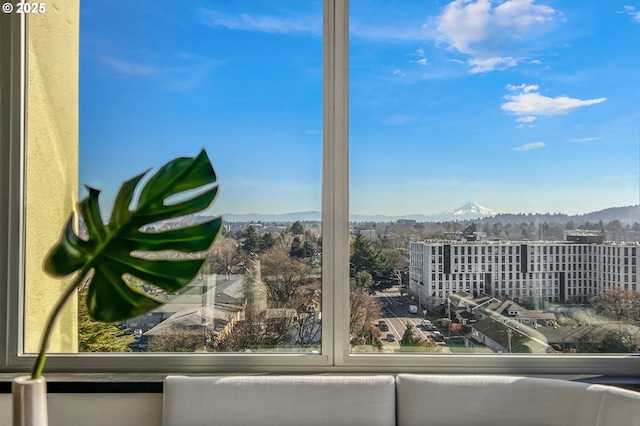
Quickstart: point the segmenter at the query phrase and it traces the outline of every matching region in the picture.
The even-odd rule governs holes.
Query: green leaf
[[[90,276],[87,297],[88,312],[94,319],[110,322],[119,321],[142,314],[160,306],[162,302],[131,287],[123,278],[130,275],[169,292],[175,292],[185,287],[195,277],[205,259],[160,260],[145,258],[141,254],[166,250],[190,253],[203,251],[209,248],[220,231],[222,222],[218,218],[189,227],[159,232],[146,232],[142,230],[148,225],[165,219],[174,219],[201,211],[212,203],[217,193],[216,176],[205,150],[195,157],[174,159],[159,169],[141,189],[135,208],[130,209],[136,189],[147,172],[139,175],[123,183],[116,197],[109,224],[103,223],[99,207],[99,191],[89,187],[89,195],[78,204],[78,209],[84,220],[88,236],[85,241],[73,232],[73,214],[69,219],[64,229],[60,240],[51,250],[45,260],[44,269],[53,276],[63,276],[76,272],[83,276]]]

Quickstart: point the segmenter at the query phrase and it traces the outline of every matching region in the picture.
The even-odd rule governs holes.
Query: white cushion
[[[470,426],[474,425],[561,426],[571,425],[588,426],[623,426],[640,425],[640,393],[604,386],[550,379],[481,375],[423,375],[401,374],[396,377],[398,426],[435,425],[439,426],[456,425]]]
[[[326,426],[335,425],[384,426],[395,425],[396,420],[395,401],[395,385],[393,376],[255,376],[193,377],[171,376],[165,380],[164,391],[163,426],[196,426],[209,425],[232,426],[305,425]]]

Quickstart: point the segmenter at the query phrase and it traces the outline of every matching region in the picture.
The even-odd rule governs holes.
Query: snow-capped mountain
[[[453,210],[448,210],[436,215],[441,216],[453,216],[457,218],[477,218],[482,217],[493,216],[499,214],[499,212],[490,208],[484,207],[474,203],[468,203],[463,206],[457,209]]]

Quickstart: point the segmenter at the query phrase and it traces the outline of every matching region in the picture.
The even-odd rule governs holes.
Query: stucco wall
[[[25,352],[37,352],[41,330],[51,308],[69,280],[52,279],[42,272],[42,262],[48,250],[59,237],[61,229],[77,200],[78,177],[78,116],[79,0],[46,1],[46,13],[29,16],[28,28],[27,138],[26,161],[26,246],[25,263],[26,283]],[[61,316],[49,348],[50,352],[77,352],[77,306],[71,301]]]

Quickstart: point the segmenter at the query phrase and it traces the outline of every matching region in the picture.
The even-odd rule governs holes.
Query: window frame
[[[322,354],[243,354],[227,353],[205,354],[102,354],[86,353],[49,355],[45,372],[164,373],[333,373],[356,372],[397,373],[401,372],[629,376],[640,370],[640,355],[606,355],[584,354],[567,355],[463,354],[351,354],[349,342],[349,164],[349,0],[323,0],[323,101],[322,231],[323,243],[322,270]],[[21,283],[23,279],[25,158],[26,128],[26,15],[11,14],[0,16],[0,104],[0,203],[9,207],[0,211],[0,274],[5,287],[0,289],[0,305],[6,308],[0,316],[0,339],[5,349],[0,352],[0,371],[29,371],[36,355],[21,353],[23,321]]]

